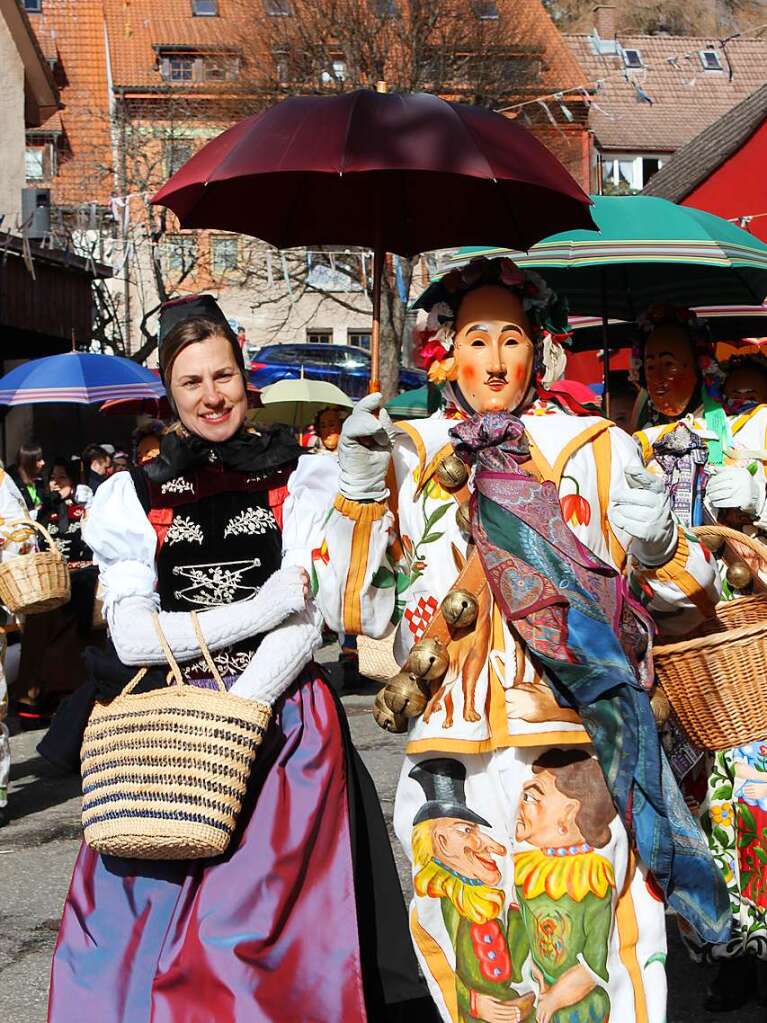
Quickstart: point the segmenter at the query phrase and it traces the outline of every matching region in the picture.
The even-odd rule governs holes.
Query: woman
[[[35,519],[44,502],[46,495],[42,474],[46,464],[42,454],[42,447],[38,444],[33,442],[21,445],[17,452],[16,463],[8,468],[8,473],[15,483],[21,493],[30,515]]]
[[[122,665],[96,665],[95,691],[103,695],[121,689],[140,665],[163,666],[147,676],[152,684],[164,684],[167,668],[151,619],[157,607],[163,631],[190,685],[210,685],[189,614],[195,611],[218,668],[231,691],[272,705],[273,721],[256,758],[248,796],[230,851],[214,861],[150,862],[102,857],[84,845],[77,862],[54,958],[49,1018],[54,1023],[85,1017],[119,1023],[182,1023],[208,1019],[223,1023],[387,1020],[388,1008],[422,995],[413,960],[405,950],[407,924],[383,821],[373,810],[371,783],[350,745],[345,721],[331,692],[314,665],[301,672],[319,642],[320,618],[311,602],[300,549],[292,552],[293,565],[280,568],[280,516],[285,484],[299,450],[282,430],[249,432],[242,429],[247,409],[246,372],[237,342],[213,299],[205,296],[165,307],[161,321],[160,368],[179,421],[163,439],[160,453],[145,469],[114,475],[96,494],[84,531],[100,569],[106,619]],[[363,913],[357,913],[357,892],[364,893]]]

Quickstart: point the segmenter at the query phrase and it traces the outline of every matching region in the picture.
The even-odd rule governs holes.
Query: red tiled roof
[[[592,36],[578,34],[565,37],[578,61],[587,73],[583,83],[606,79],[594,98],[589,121],[601,149],[647,152],[671,152],[679,148],[764,83],[767,63],[767,40],[732,39],[725,47],[733,73],[730,81],[726,58],[718,41],[703,37],[657,36],[619,36],[623,49],[639,49],[646,70],[625,70],[622,56],[597,54]],[[715,49],[719,54],[724,71],[704,71],[699,55],[703,49]],[[638,84],[653,101],[652,105],[639,100],[634,83]]]
[[[56,78],[60,82],[61,109],[46,125],[53,124],[63,132],[63,148],[60,152],[58,174],[51,183],[55,203],[62,205],[107,201],[111,188],[111,178],[108,172],[111,156],[109,101],[103,25],[102,0],[45,0],[40,14],[30,15],[30,21],[47,58],[57,58],[61,69]]]

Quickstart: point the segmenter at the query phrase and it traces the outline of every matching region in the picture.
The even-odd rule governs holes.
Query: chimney
[[[595,6],[593,10],[595,31],[599,38],[604,41],[613,40],[616,36],[616,7],[612,4],[601,4]]]

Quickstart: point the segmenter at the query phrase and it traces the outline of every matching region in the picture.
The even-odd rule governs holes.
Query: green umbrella
[[[577,230],[551,235],[524,253],[508,249],[481,247],[460,248],[444,268],[445,272],[478,256],[510,255],[519,265],[538,271],[557,292],[567,298],[571,313],[634,320],[649,305],[662,302],[680,306],[725,305],[759,305],[767,295],[767,245],[728,221],[692,207],[680,206],[658,197],[640,196],[593,196],[592,214],[600,232]]]
[[[405,419],[426,418],[439,408],[441,392],[437,385],[430,383],[419,388],[403,392],[386,403],[386,408],[394,420]]]

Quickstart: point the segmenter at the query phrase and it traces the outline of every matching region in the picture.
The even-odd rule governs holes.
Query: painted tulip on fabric
[[[588,525],[591,519],[591,509],[589,503],[584,498],[577,494],[569,494],[562,497],[560,501],[563,516],[566,522],[570,525]]]

